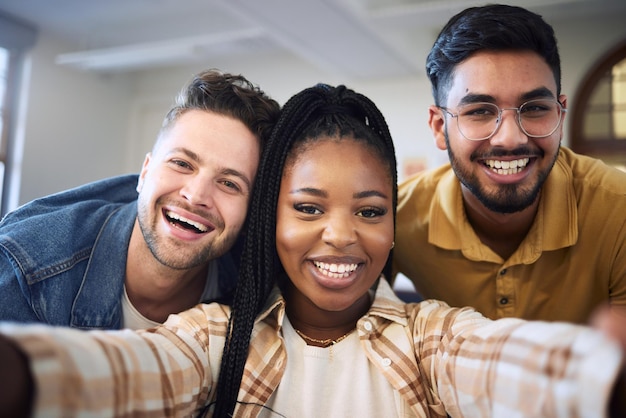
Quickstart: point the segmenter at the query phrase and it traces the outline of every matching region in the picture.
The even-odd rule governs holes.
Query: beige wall
[[[216,67],[226,71],[241,73],[263,88],[282,104],[294,93],[315,83],[345,84],[367,95],[378,104],[386,117],[396,144],[401,179],[405,168],[413,165],[433,167],[446,161],[446,155],[435,148],[426,124],[427,106],[432,103],[428,81],[423,74],[404,79],[344,80],[291,57],[279,55],[241,60],[208,62],[200,66],[169,69],[106,77],[59,67],[54,64],[54,57],[61,47],[43,33],[33,53],[25,132],[25,142],[19,203],[93,180],[113,175],[139,171],[145,153],[150,150],[161,120],[181,86],[196,72],[204,68]],[[563,92],[569,95],[572,107],[578,83],[596,59],[621,39],[626,39],[626,27],[623,16],[616,16],[610,20],[590,20],[552,23],[556,31],[561,51],[563,72]]]
[[[23,203],[37,197],[90,181],[125,171],[126,145],[132,95],[128,76],[114,77],[104,77],[65,69],[53,64],[60,46],[50,39],[41,36],[33,50],[30,66],[30,79],[27,85],[27,99],[25,115],[23,159],[19,162],[22,174],[19,202]]]

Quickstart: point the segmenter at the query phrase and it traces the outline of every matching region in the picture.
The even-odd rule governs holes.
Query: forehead
[[[240,137],[242,141],[254,142],[257,147],[259,145],[255,135],[252,133],[244,123],[232,117],[211,111],[195,109],[190,109],[183,112],[160,133],[160,138],[168,141],[185,140],[191,141],[200,139],[217,141],[226,136],[235,136]]]
[[[365,187],[369,184],[380,186],[387,185],[391,186],[391,176],[389,164],[366,142],[345,137],[340,139],[336,138],[322,138],[299,146],[293,150],[290,157],[286,163],[283,178],[287,181],[295,181],[313,183],[325,183],[329,185],[340,184],[346,186]]]
[[[256,170],[260,153],[260,146],[258,138],[250,131],[244,123],[234,118],[213,112],[193,109],[181,114],[173,124],[161,133],[153,154],[165,156],[173,150],[184,148],[198,155],[201,160],[220,162],[225,166],[245,171]]]
[[[556,97],[556,82],[551,69],[541,56],[531,51],[482,51],[474,54],[464,61],[457,65],[453,73],[448,98],[448,106],[453,106],[457,104],[467,95],[482,95],[491,96],[495,102],[517,102],[526,94],[543,88],[549,90]]]

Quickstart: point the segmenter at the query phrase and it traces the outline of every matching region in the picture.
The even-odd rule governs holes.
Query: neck
[[[372,302],[369,292],[357,300],[352,306],[342,311],[328,311],[318,308],[312,301],[293,289],[291,284],[284,293],[286,304],[286,313],[292,325],[297,332],[309,345],[328,346],[344,338],[355,330],[357,321],[367,312]]]
[[[539,204],[539,198],[537,198],[533,204],[518,212],[512,213],[502,213],[494,212],[488,209],[480,202],[467,190],[463,190],[465,211],[469,222],[482,243],[486,245],[506,261],[517,249],[526,236],[532,225],[536,216]]]
[[[142,238],[133,231],[127,257],[125,285],[129,299],[135,308],[145,317],[156,322],[164,322],[170,314],[180,312],[195,306],[199,301],[205,288],[208,271],[208,264],[193,269],[183,270],[173,269],[162,264],[152,256],[151,252],[146,248]],[[141,239],[141,243],[136,242]]]
[[[199,303],[206,284],[206,270],[205,273],[187,278],[169,278],[165,280],[160,280],[155,277],[151,277],[128,275],[125,282],[126,289],[129,299],[135,308],[145,317],[151,320],[161,323],[165,321],[170,314],[178,313],[191,308]]]

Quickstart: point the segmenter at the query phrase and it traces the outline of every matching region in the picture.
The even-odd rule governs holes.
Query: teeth
[[[524,169],[528,163],[530,159],[527,158],[520,159],[511,161],[491,160],[486,160],[485,165],[491,168],[495,173],[506,175],[518,173]]]
[[[315,261],[314,263],[319,270],[325,275],[333,278],[337,278],[348,277],[350,273],[356,270],[358,266],[357,264],[340,264],[332,263],[332,264]]]
[[[208,230],[206,226],[200,223],[191,220],[177,214],[170,211],[167,211],[166,215],[170,218],[178,221],[186,223],[192,226],[202,232],[206,232]]]

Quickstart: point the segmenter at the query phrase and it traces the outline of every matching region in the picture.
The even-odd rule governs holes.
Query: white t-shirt
[[[125,285],[122,299],[123,321],[123,328],[135,329],[144,329],[151,328],[160,324],[160,323],[149,319],[142,315],[132,304],[129,299]],[[218,264],[210,261],[205,286],[202,295],[198,302],[205,300],[216,294],[218,283]]]
[[[339,417],[372,418],[399,417],[398,404],[402,400],[385,377],[368,359],[360,343],[356,330],[340,342],[325,348],[308,345],[295,331],[289,320],[285,317],[282,330],[287,350],[287,363],[285,373],[277,389],[272,395],[260,416],[268,418],[286,417],[291,418],[323,418]]]

